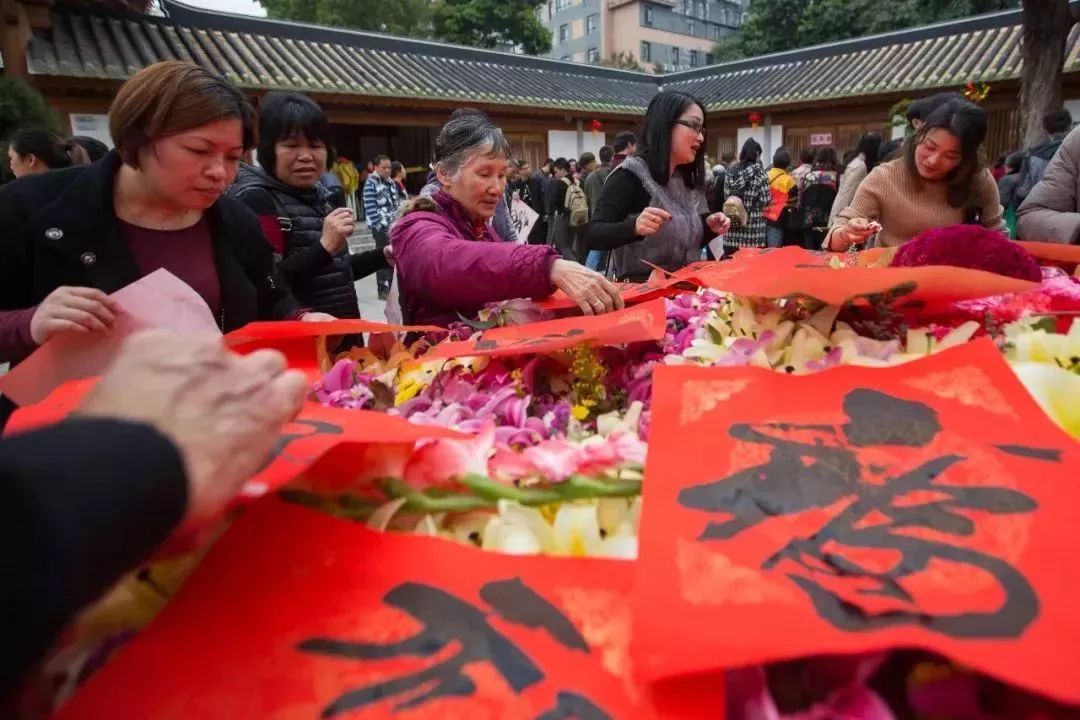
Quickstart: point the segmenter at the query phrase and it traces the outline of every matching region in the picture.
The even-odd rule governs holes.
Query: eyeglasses
[[[674,122],[690,129],[694,132],[699,134],[703,134],[704,128],[704,124],[695,120],[687,120],[679,119]]]

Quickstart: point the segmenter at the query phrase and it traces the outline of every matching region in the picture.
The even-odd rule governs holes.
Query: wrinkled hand
[[[396,259],[393,252],[393,245],[387,245],[383,250],[384,257],[385,257],[388,263],[393,267],[396,263]]]
[[[43,344],[56,334],[63,332],[76,332],[80,333],[105,332],[115,323],[118,306],[109,296],[97,289],[82,287],[60,287],[47,296],[34,313],[31,320],[30,331],[33,341],[39,345]]]
[[[638,215],[635,225],[635,234],[640,237],[646,237],[655,234],[667,222],[672,218],[671,214],[664,209],[652,207],[647,207]]]
[[[261,468],[277,441],[282,426],[299,412],[308,386],[303,373],[287,370],[284,356],[273,350],[261,350],[242,357],[225,349],[219,337],[179,336],[170,332],[157,330],[137,334],[127,339],[118,358],[82,404],[81,415],[116,418],[147,423],[173,441],[183,458],[189,487],[186,522],[193,523],[212,517],[225,507],[249,477]]]
[[[850,220],[843,226],[833,233],[830,239],[830,249],[836,252],[842,252],[847,250],[853,245],[864,245],[870,237],[882,230],[881,224],[862,218],[855,218]]]
[[[355,217],[352,210],[348,208],[337,208],[325,217],[320,242],[329,254],[335,255],[346,249],[349,237],[353,234],[355,227]]]
[[[706,220],[709,229],[716,235],[721,236],[726,235],[729,231],[731,227],[731,221],[725,213],[721,212],[710,214]]]
[[[579,307],[585,315],[601,314],[625,307],[622,298],[615,285],[600,274],[576,262],[559,259],[554,262],[551,271],[551,280],[553,284],[567,294]]]
[[[308,312],[299,319],[304,322],[314,322],[318,323],[323,322],[329,322],[336,321],[337,318],[329,314],[321,312]]]

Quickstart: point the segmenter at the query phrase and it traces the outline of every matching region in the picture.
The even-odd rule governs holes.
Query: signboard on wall
[[[833,133],[814,133],[810,135],[810,144],[813,146],[825,146],[833,144]]]
[[[71,134],[75,136],[84,136],[93,138],[106,144],[109,148],[113,147],[109,129],[108,115],[102,114],[70,114]]]

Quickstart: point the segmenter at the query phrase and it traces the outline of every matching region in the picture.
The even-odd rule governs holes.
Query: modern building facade
[[[717,41],[739,31],[749,0],[549,0],[538,9],[539,19],[552,33],[552,48],[549,57],[566,61],[594,64],[617,55],[634,58],[648,72],[671,72],[693,69],[713,64],[712,48]]]

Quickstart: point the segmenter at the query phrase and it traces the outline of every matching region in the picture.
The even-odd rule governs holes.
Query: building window
[[[676,47],[672,47],[670,50],[671,64],[678,68],[680,64],[680,48]]]
[[[687,20],[687,34],[691,35],[695,35],[695,20]]]
[[[645,11],[644,22],[646,26],[652,26],[654,21],[653,8],[646,6]]]
[[[693,11],[695,0],[683,0],[683,14],[690,16],[693,16]]]
[[[586,19],[586,34],[592,34],[598,32],[598,27],[599,15],[594,13],[587,16]]]
[[[700,19],[706,19],[706,5],[703,1],[697,3],[697,17]]]
[[[690,56],[689,60],[691,69],[698,67],[698,57],[699,55],[697,50],[690,50]]]
[[[711,53],[707,53],[705,57],[705,65],[709,66],[713,65],[715,61],[714,55]]]
[[[555,0],[555,8],[556,12],[561,11],[567,8],[570,4],[570,0]]]
[[[712,35],[712,39],[717,40],[721,38],[721,29],[719,25],[711,25]]]
[[[551,21],[554,11],[554,4],[553,0],[549,0],[547,4],[547,19]]]
[[[642,61],[647,62],[652,62],[651,51],[651,43],[647,41],[642,41],[641,46],[640,53]]]
[[[592,63],[598,62],[599,58],[599,54],[598,49],[594,47],[587,48],[586,58],[587,62]]]
[[[569,25],[564,23],[559,26],[559,43],[562,44],[566,43],[569,37]]]

